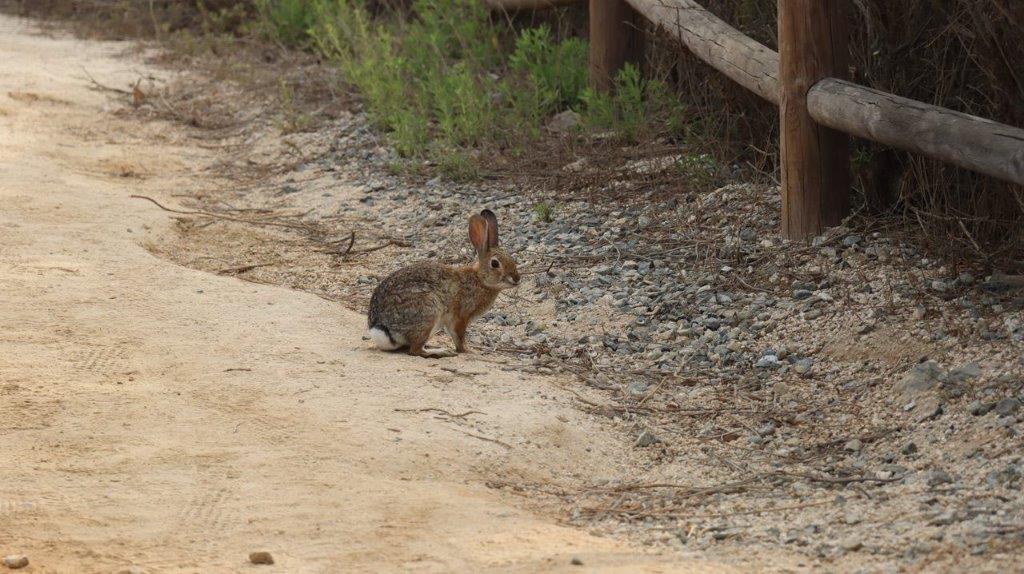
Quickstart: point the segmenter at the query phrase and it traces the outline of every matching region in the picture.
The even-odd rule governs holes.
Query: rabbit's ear
[[[476,251],[479,257],[483,256],[487,250],[489,245],[488,230],[489,225],[487,220],[483,216],[474,214],[469,218],[469,234],[470,240]]]
[[[480,215],[486,220],[488,229],[488,247],[493,248],[499,246],[499,235],[496,215],[490,209],[485,209],[481,211]]]

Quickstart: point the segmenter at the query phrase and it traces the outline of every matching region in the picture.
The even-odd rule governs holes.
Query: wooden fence
[[[849,135],[914,152],[1016,184],[1024,185],[1024,129],[890,94],[846,81],[848,55],[846,13],[852,0],[778,0],[778,54],[735,29],[692,0],[589,0],[590,48],[590,75],[593,86],[607,89],[616,71],[634,54],[641,28],[635,24],[641,16],[675,37],[694,54],[736,82],[780,107],[780,159],[783,203],[782,230],[787,237],[801,239],[820,234],[824,228],[837,225],[848,212],[851,177]],[[571,4],[576,0],[484,0],[492,9],[532,9]]]

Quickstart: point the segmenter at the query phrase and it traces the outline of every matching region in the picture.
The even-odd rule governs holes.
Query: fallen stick
[[[244,265],[239,267],[221,269],[216,272],[219,274],[239,274],[247,272],[257,268],[274,265],[280,262],[278,261],[273,261],[264,263]]]
[[[845,477],[840,477],[818,476],[806,473],[797,473],[781,471],[777,471],[772,475],[798,478],[802,478],[814,482],[818,482],[830,484],[849,484],[863,482],[888,483],[895,482],[904,479],[906,474],[885,479],[865,476]]]
[[[92,84],[93,84],[99,89],[113,92],[128,95],[133,95],[133,92],[128,90],[107,86],[99,82],[83,67],[81,67],[82,70],[86,75]]]
[[[309,227],[305,225],[270,221],[261,221],[222,215],[204,211],[182,210],[169,208],[161,204],[153,198],[146,196],[131,194],[130,198],[142,199],[151,202],[164,211],[185,215],[207,217],[215,219],[255,225],[261,225],[279,227],[294,229],[309,230]]]
[[[460,371],[459,369],[452,367],[440,367],[441,370],[449,372],[458,376],[467,377],[467,378],[475,376],[485,375],[488,373],[485,371]]]
[[[464,418],[473,414],[486,414],[480,411],[472,410],[456,414],[440,408],[430,407],[429,408],[407,409],[401,409],[397,408],[393,410],[396,412],[418,413],[427,412],[435,412],[443,414],[451,418]]]
[[[511,450],[512,446],[502,441],[479,435],[465,431],[461,429],[456,428],[456,430],[468,436],[489,442],[497,444],[507,449]]]

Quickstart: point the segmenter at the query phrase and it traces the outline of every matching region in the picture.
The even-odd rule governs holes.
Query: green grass
[[[410,12],[373,17],[362,0],[259,0],[259,13],[265,26],[280,43],[313,49],[339,66],[345,79],[361,94],[365,108],[378,128],[386,132],[400,156],[432,160],[445,175],[462,180],[482,173],[472,150],[513,151],[540,136],[544,123],[554,114],[569,108],[580,112],[587,126],[611,131],[629,142],[677,128],[671,122],[681,109],[662,82],[644,80],[636,67],[628,66],[619,73],[613,94],[597,93],[587,88],[587,43],[579,38],[556,39],[547,25],[516,32],[506,24],[493,21],[479,0],[414,0]]]
[[[538,203],[533,206],[533,212],[534,220],[543,223],[551,223],[554,218],[554,207],[547,203],[541,202],[543,203]]]
[[[313,3],[307,0],[256,0],[256,5],[261,21],[266,24],[265,28],[273,38],[287,46],[303,46],[308,40],[308,30],[313,24],[314,13],[313,8]]]

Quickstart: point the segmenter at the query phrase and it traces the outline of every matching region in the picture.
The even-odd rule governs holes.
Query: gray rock
[[[645,396],[648,391],[649,385],[642,381],[635,381],[628,384],[627,389],[627,394],[633,397],[641,397]]]
[[[814,363],[812,358],[803,358],[794,362],[793,365],[794,370],[799,374],[805,374],[809,372],[812,368]]]
[[[661,442],[661,440],[648,430],[641,431],[636,440],[635,445],[639,447],[647,447]]]
[[[862,241],[862,237],[858,235],[849,235],[844,237],[842,241],[843,246],[848,248],[855,246]]]
[[[900,394],[903,400],[907,402],[912,401],[936,390],[945,376],[940,366],[932,360],[915,365],[895,386],[895,391]]]
[[[901,453],[906,456],[912,455],[918,452],[918,446],[913,442],[909,442],[901,448]]]
[[[1005,398],[997,402],[994,407],[996,413],[1001,416],[1010,416],[1016,413],[1019,409],[1021,405],[1020,401],[1012,396],[1008,398]]]
[[[845,443],[844,449],[851,452],[859,452],[862,448],[862,442],[858,439],[853,439]]]
[[[924,478],[926,483],[929,487],[935,487],[954,482],[954,478],[947,472],[943,470],[934,470],[927,473]]]
[[[933,396],[930,396],[919,399],[911,414],[913,421],[919,423],[935,418],[941,415],[943,411],[941,402],[938,397]]]
[[[982,288],[988,291],[997,292],[1024,288],[1024,275],[1008,275],[1000,273],[994,273],[982,284]]]
[[[855,536],[851,536],[839,541],[838,546],[844,550],[848,552],[853,552],[859,550],[863,547],[863,542],[859,537]]]
[[[978,364],[973,362],[955,368],[950,371],[948,375],[948,380],[955,382],[965,382],[978,377],[982,374],[982,370]]]
[[[773,368],[778,367],[780,363],[779,359],[776,355],[772,354],[766,354],[757,361],[754,366],[758,368]]]
[[[967,409],[970,414],[975,416],[979,416],[989,413],[994,407],[996,403],[978,401],[974,401],[968,405]]]
[[[932,518],[929,523],[934,526],[947,526],[959,521],[958,520],[958,513],[952,510],[948,510],[939,513]]]
[[[1020,483],[1022,475],[1020,467],[1011,464],[1001,470],[996,470],[989,472],[986,476],[986,483],[992,488],[1014,488]]]
[[[566,133],[578,127],[581,123],[581,116],[576,112],[571,110],[567,110],[557,114],[550,119],[547,124],[547,129],[556,133]]]
[[[864,335],[870,333],[876,329],[876,325],[872,323],[865,323],[858,327],[856,332],[860,335]]]

